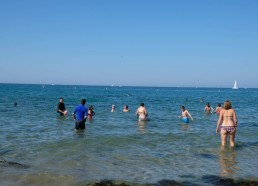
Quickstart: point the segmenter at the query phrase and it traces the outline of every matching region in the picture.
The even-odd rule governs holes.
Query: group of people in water
[[[185,106],[182,106],[181,108],[182,114],[178,117],[182,119],[182,122],[187,123],[189,123],[189,117],[192,121],[193,119],[193,118],[189,112],[190,111],[186,110]],[[210,114],[214,112],[214,110],[210,105],[210,103],[207,103],[204,109],[204,112],[208,114]],[[215,113],[217,113],[219,115],[222,108],[220,103],[219,102],[216,108]]]
[[[75,130],[84,129],[85,129],[85,123],[87,119],[90,120],[92,119],[95,114],[95,113],[93,110],[93,105],[90,105],[89,108],[87,108],[85,107],[86,101],[86,99],[82,99],[80,105],[76,106],[72,114],[75,121]],[[136,114],[139,118],[139,121],[143,121],[147,120],[148,113],[145,107],[144,103],[141,103],[139,108],[137,109]],[[58,113],[62,116],[66,116],[68,115],[68,111],[66,110],[64,102],[62,97],[60,97],[59,100],[59,102],[57,106],[57,113]],[[123,109],[123,112],[130,112],[128,105],[125,105]],[[111,109],[111,113],[115,111],[115,105],[112,105]]]
[[[136,112],[136,114],[139,118],[139,121],[145,121],[149,118],[146,117],[148,117],[148,113],[146,108],[145,107],[144,103],[141,103]],[[129,105],[124,105],[123,110],[123,112],[130,112],[130,110],[128,106]],[[111,110],[111,112],[114,112],[115,110],[115,105],[112,105]]]
[[[216,128],[216,134],[220,131],[221,137],[221,146],[225,146],[228,135],[230,139],[230,146],[233,147],[235,146],[234,141],[238,122],[235,110],[233,109],[230,101],[225,101],[222,109],[220,102],[215,109],[215,113],[219,115],[219,117]],[[90,105],[89,108],[85,108],[86,99],[82,99],[80,105],[76,106],[72,114],[75,121],[75,130],[81,130],[85,129],[85,123],[87,119],[91,120],[95,113],[93,110],[93,105]],[[141,103],[136,112],[136,114],[138,117],[139,121],[144,121],[148,120],[148,113],[145,107],[144,103]],[[186,106],[181,106],[181,115],[178,117],[181,118],[183,123],[189,123],[189,117],[192,121],[194,119],[189,112],[185,107]],[[68,114],[67,110],[65,109],[65,105],[62,98],[60,98],[57,108],[58,113],[63,116],[67,116]],[[210,103],[207,103],[204,109],[205,113],[213,113],[214,109],[210,105]],[[126,104],[123,109],[123,112],[129,112],[130,110]],[[111,105],[111,112],[115,112],[115,105]]]
[[[93,110],[93,105],[90,105],[89,108],[87,108],[85,107],[86,101],[86,99],[81,99],[81,104],[80,104],[77,106],[75,108],[72,114],[75,121],[75,130],[81,130],[85,129],[85,123],[87,119],[90,121],[95,114],[95,113]],[[62,116],[66,116],[68,115],[68,111],[65,109],[65,105],[63,101],[63,97],[59,98],[59,102],[57,106],[57,113],[58,113]]]
[[[223,108],[222,108],[220,103],[219,102],[216,108],[215,113],[219,115],[219,119],[218,119],[216,128],[216,132],[217,134],[220,130],[221,138],[221,145],[224,146],[226,145],[226,141],[228,136],[229,136],[230,142],[230,146],[233,147],[235,146],[234,140],[235,138],[236,130],[238,122],[235,110],[233,109],[230,101],[225,101],[224,104]],[[183,105],[181,108],[182,114],[178,117],[182,118],[182,122],[187,123],[189,123],[189,117],[192,121],[193,119],[190,113],[187,111]],[[211,104],[207,103],[204,109],[205,113],[213,113],[214,111],[214,109],[209,105]]]

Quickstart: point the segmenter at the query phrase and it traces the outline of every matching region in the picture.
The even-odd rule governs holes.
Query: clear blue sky
[[[95,85],[147,86],[196,87],[232,87],[235,80],[238,82],[238,86],[243,88],[258,87],[258,0],[252,0],[74,0],[0,0],[0,83],[21,83]]]

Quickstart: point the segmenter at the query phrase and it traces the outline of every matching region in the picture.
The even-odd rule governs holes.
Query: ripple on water
[[[258,165],[257,156],[258,151],[256,139],[258,128],[256,121],[258,116],[249,116],[250,110],[245,108],[246,102],[256,106],[258,96],[257,91],[249,91],[247,96],[243,96],[243,91],[233,92],[227,89],[223,89],[223,93],[218,93],[217,89],[196,89],[160,88],[157,92],[156,88],[110,87],[96,87],[78,86],[75,90],[74,86],[45,86],[44,90],[41,86],[23,85],[17,87],[2,89],[5,93],[1,95],[0,106],[0,156],[7,161],[19,163],[30,166],[25,170],[10,166],[0,170],[1,184],[14,185],[14,179],[19,180],[20,185],[42,185],[50,183],[74,185],[93,182],[100,182],[105,179],[114,180],[123,180],[133,183],[143,184],[147,183],[159,185],[172,183],[205,185],[229,183],[245,178],[257,178],[256,174]],[[214,106],[217,102],[222,102],[231,97],[238,116],[239,124],[236,136],[236,147],[232,150],[226,148],[224,153],[220,148],[220,136],[215,134],[217,115],[204,115],[203,110],[205,104],[198,101],[203,98]],[[56,105],[60,96],[64,97],[68,112],[71,114],[75,105],[79,104],[80,98],[87,97],[87,103],[94,105],[96,114],[91,122],[87,124],[86,130],[82,132],[74,132],[74,122],[71,116],[61,117],[56,114]],[[144,102],[149,113],[150,118],[149,122],[139,123],[135,114],[140,102]],[[185,105],[195,120],[187,124],[183,124],[179,118],[181,105]],[[18,105],[17,109],[12,105],[8,108],[9,102],[13,103],[10,96],[17,98]],[[131,113],[122,113],[123,104],[129,105]],[[116,104],[117,109],[115,113],[110,113],[111,104]],[[230,180],[223,182],[222,175]],[[125,96],[129,92],[132,96]]]

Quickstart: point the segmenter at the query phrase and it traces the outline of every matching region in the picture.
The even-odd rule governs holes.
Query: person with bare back
[[[233,147],[235,146],[234,140],[235,138],[236,130],[238,122],[235,110],[232,108],[231,103],[230,101],[225,101],[223,109],[220,111],[220,115],[218,120],[216,129],[216,133],[218,133],[220,128],[221,140],[221,145],[225,147],[226,143],[227,136],[229,136],[230,140],[230,146]]]
[[[139,121],[143,121],[147,120],[148,113],[145,107],[144,103],[141,103],[139,108],[137,109],[136,114],[139,118]]]
[[[188,110],[185,109],[185,106],[183,106],[181,107],[182,115],[178,117],[183,119],[181,120],[185,123],[189,123],[189,117],[190,117],[192,121],[193,119],[191,115],[188,111]]]

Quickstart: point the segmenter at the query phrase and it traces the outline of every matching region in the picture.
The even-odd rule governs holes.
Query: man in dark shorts
[[[75,107],[73,114],[73,118],[75,119],[75,129],[76,131],[80,129],[82,130],[85,129],[85,124],[88,114],[88,109],[85,107],[86,99],[82,99],[81,102],[81,104]]]
[[[67,112],[65,108],[65,104],[63,102],[63,98],[61,98],[63,97],[59,98],[59,102],[57,106],[57,111],[60,115],[64,116],[62,115],[67,115]]]

